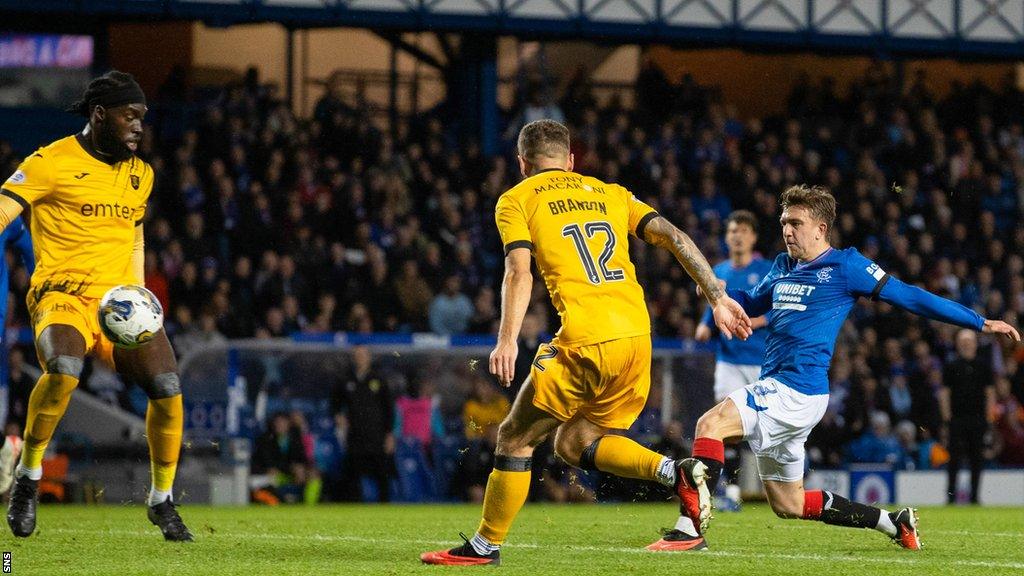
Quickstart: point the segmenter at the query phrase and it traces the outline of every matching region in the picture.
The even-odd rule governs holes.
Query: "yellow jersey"
[[[2,186],[3,194],[16,200],[26,209],[31,208],[30,228],[37,267],[31,279],[31,293],[37,301],[45,292],[54,291],[80,296],[98,298],[114,285],[137,283],[130,263],[135,237],[135,226],[141,224],[154,179],[154,172],[148,164],[136,157],[111,165],[91,155],[74,136],[68,136],[39,149],[21,163],[17,170]]]
[[[496,204],[496,221],[506,254],[517,247],[530,247],[561,321],[561,327],[556,337],[565,346],[581,346],[650,333],[650,320],[642,289],[636,280],[635,269],[629,257],[628,234],[641,237],[643,229],[658,213],[623,187],[567,171],[554,169],[540,171],[504,193]]]

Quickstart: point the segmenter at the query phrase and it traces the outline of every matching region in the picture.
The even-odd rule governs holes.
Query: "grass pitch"
[[[712,550],[696,553],[649,553],[642,548],[658,536],[657,528],[674,524],[675,505],[527,505],[517,520],[502,556],[501,574],[538,576],[547,574],[568,575],[673,574],[701,576],[747,574],[864,575],[868,576],[949,574],[966,575],[1024,574],[1024,508],[921,508],[922,552],[901,550],[876,531],[835,528],[815,522],[777,520],[766,507],[747,505],[741,513],[718,513],[707,536]],[[463,568],[420,565],[419,552],[460,544],[459,531],[472,535],[480,512],[477,505],[425,505],[213,508],[185,505],[180,510],[198,539],[192,544],[164,543],[157,529],[148,523],[143,506],[104,506],[42,506],[39,512],[39,528],[30,539],[16,539],[5,530],[0,539],[0,551],[11,551],[11,573],[27,575],[292,575],[321,574],[344,575],[452,574],[495,570],[489,567]]]

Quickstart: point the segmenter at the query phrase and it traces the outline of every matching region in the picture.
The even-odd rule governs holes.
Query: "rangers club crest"
[[[134,174],[129,176],[131,185],[132,185],[133,189],[138,190],[140,185],[140,177]]]
[[[817,279],[819,283],[828,283],[831,279],[830,272],[834,269],[831,267],[827,267],[822,269],[817,272]]]

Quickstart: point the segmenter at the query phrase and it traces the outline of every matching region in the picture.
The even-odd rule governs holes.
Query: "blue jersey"
[[[980,331],[985,320],[972,310],[891,277],[877,265],[852,248],[842,250],[830,248],[814,260],[801,264],[784,253],[776,258],[768,275],[753,290],[741,291],[729,290],[729,294],[741,304],[750,317],[768,314],[768,333],[761,378],[772,378],[804,394],[815,395],[829,393],[828,372],[838,332],[855,302],[861,296],[878,299],[921,316]]]
[[[0,248],[5,250],[7,246],[12,245],[21,257],[22,261],[30,275],[34,272],[35,262],[32,245],[29,232],[22,219],[18,217],[0,233]],[[0,278],[0,387],[6,387],[8,379],[7,347],[5,329],[6,325],[9,282],[9,272],[5,255],[0,254]],[[6,405],[0,408],[6,414]]]
[[[743,365],[760,365],[763,360],[768,329],[762,328],[754,331],[753,335],[745,341],[738,338],[728,339],[719,334],[718,360],[732,364]],[[725,281],[727,290],[749,290],[757,286],[772,267],[772,262],[762,258],[754,258],[747,266],[736,269],[728,259],[713,267],[716,277]],[[711,307],[707,307],[701,322],[717,332]]]
[[[34,272],[35,263],[32,244],[29,232],[20,216],[18,217],[0,233],[0,247],[5,250],[9,245],[13,245],[30,275]],[[0,263],[0,299],[0,330],[5,325],[7,308],[7,296],[9,288],[9,272],[6,258],[1,258]]]

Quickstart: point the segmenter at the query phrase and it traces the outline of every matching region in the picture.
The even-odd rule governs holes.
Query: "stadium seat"
[[[410,438],[403,438],[396,443],[395,460],[399,490],[394,501],[407,502],[424,502],[432,500],[435,495],[431,469],[427,461],[426,456],[418,440]]]
[[[431,448],[433,459],[433,479],[434,492],[439,501],[453,501],[457,500],[452,493],[451,486],[453,480],[458,472],[461,451],[465,446],[465,441],[461,435],[447,435],[434,440]]]

